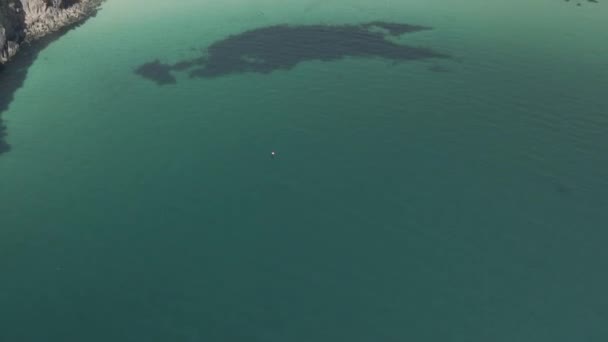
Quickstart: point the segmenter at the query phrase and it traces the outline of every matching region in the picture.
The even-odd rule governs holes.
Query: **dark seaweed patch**
[[[386,30],[391,35],[399,35],[411,32],[415,32],[423,30],[429,30],[432,28],[423,26],[398,23],[385,22],[379,21],[370,22],[360,25],[367,29],[373,28],[375,27]]]
[[[349,57],[373,58],[378,57],[396,61],[417,60],[432,58],[446,58],[450,56],[425,47],[414,47],[401,44],[387,38],[430,29],[429,27],[387,22],[376,21],[357,25],[305,25],[301,26],[279,25],[250,30],[215,42],[208,46],[204,56],[189,60],[183,60],[171,65],[161,63],[157,60],[140,66],[135,70],[138,74],[161,85],[175,83],[175,78],[171,75],[171,71],[189,71],[190,77],[210,78],[233,74],[253,72],[267,74],[277,70],[290,70],[300,63],[313,60],[326,61],[334,61]]]
[[[597,0],[587,0],[588,3],[598,4],[600,2]],[[576,6],[582,6],[582,5],[581,1],[577,1],[579,2],[576,2]],[[566,2],[570,2],[570,0],[563,0]]]
[[[176,78],[171,73],[172,66],[167,64],[162,63],[158,60],[144,64],[136,68],[135,73],[145,78],[153,80],[159,85],[174,84],[177,82]]]

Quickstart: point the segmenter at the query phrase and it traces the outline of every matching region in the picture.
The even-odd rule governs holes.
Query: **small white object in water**
[[[274,152],[273,150],[271,153],[271,157],[272,155],[274,157],[276,154],[275,150]]]

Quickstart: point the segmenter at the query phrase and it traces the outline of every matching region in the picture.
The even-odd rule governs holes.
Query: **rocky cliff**
[[[17,53],[20,43],[35,40],[86,18],[95,12],[103,0],[0,0],[0,64],[5,63]]]
[[[14,56],[18,49],[19,45],[25,38],[25,14],[23,10],[21,2],[18,0],[0,0],[0,63],[4,63]]]

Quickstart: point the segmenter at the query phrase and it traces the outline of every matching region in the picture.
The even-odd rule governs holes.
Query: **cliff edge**
[[[22,7],[22,3],[18,0],[0,0],[0,65],[6,62],[15,55],[21,42],[25,39],[25,14]]]
[[[0,64],[4,64],[14,56],[23,42],[30,42],[57,31],[64,27],[74,24],[94,14],[104,0],[0,0]]]

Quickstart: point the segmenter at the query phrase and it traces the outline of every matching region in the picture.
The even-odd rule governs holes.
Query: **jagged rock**
[[[19,45],[23,40],[25,36],[24,31],[25,27],[24,22],[24,15],[21,4],[18,0],[0,0],[0,64],[4,63],[16,54]]]
[[[79,21],[87,17],[96,11],[103,0],[21,0],[25,11],[26,35],[26,40],[31,41],[39,38],[51,32],[57,31],[61,28]]]
[[[19,46],[23,41],[32,41],[82,20],[95,13],[104,0],[0,0],[0,64],[5,63],[16,54]]]

